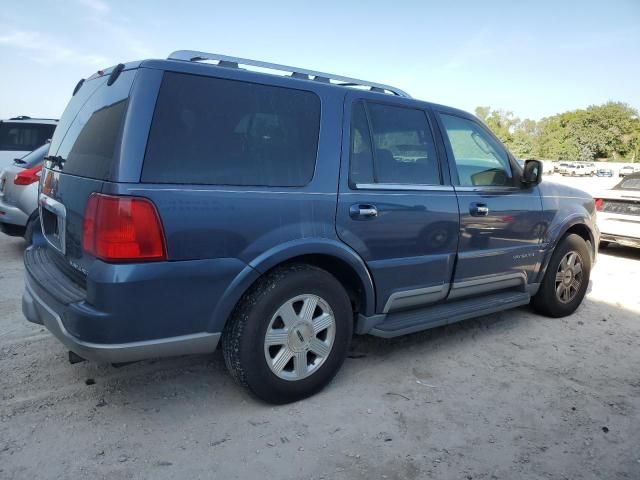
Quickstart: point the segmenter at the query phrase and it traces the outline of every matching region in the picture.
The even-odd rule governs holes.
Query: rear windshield
[[[152,183],[208,184],[258,186],[302,186],[308,183],[313,175],[317,152],[320,116],[320,99],[312,92],[231,80],[167,72],[164,76],[155,110],[142,173],[142,181]]]
[[[49,149],[49,143],[46,143],[33,151],[19,159],[15,159],[15,164],[21,167],[26,168],[32,168],[43,163],[44,156],[46,155]]]
[[[617,185],[613,188],[618,189],[640,190],[640,175],[636,176],[627,177],[623,180]]]
[[[43,144],[52,137],[56,126],[55,124],[40,124],[20,122],[0,122],[0,150],[5,151],[32,151]]]
[[[58,128],[51,142],[50,155],[62,158],[62,167],[54,167],[68,174],[109,181],[117,163],[124,121],[128,103],[129,94],[136,70],[123,72],[111,86],[106,86],[107,76],[85,82],[69,103],[62,116]]]

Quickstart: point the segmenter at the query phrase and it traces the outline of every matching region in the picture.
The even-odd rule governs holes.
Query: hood
[[[570,197],[582,199],[592,200],[593,198],[590,194],[577,188],[546,180],[543,180],[539,185],[542,196],[565,197]]]

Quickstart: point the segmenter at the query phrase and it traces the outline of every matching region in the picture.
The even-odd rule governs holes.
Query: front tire
[[[587,244],[583,238],[575,234],[569,234],[561,240],[554,251],[537,294],[532,298],[532,306],[538,312],[554,318],[567,316],[573,313],[581,303],[586,293],[589,284],[591,265],[591,256]]]
[[[234,311],[223,333],[222,345],[225,362],[233,378],[257,397],[269,403],[280,404],[292,402],[313,395],[329,383],[341,366],[347,354],[353,331],[353,313],[348,295],[337,279],[324,270],[310,265],[299,264],[278,268],[261,279],[242,299]]]

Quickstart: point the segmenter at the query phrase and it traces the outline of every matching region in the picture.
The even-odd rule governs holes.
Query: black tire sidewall
[[[536,303],[539,310],[548,315],[554,317],[562,317],[572,314],[580,305],[587,291],[590,278],[591,262],[591,257],[587,244],[583,238],[575,234],[570,234],[563,238],[556,248],[548,265],[540,292],[536,296]],[[579,253],[582,258],[583,266],[583,277],[580,289],[574,299],[567,303],[563,303],[557,298],[556,291],[555,280],[557,269],[564,256],[571,251],[575,251]]]
[[[240,342],[240,361],[244,368],[246,381],[250,389],[259,397],[273,403],[285,403],[309,396],[323,388],[335,375],[345,359],[351,340],[353,328],[353,313],[349,299],[345,291],[338,281],[327,272],[316,268],[300,268],[287,271],[267,281],[264,290],[255,297],[255,302],[248,313]],[[334,343],[330,355],[314,374],[302,380],[289,381],[278,378],[270,369],[264,356],[264,340],[270,320],[280,306],[290,299],[303,294],[316,294],[328,303],[333,312],[336,324]]]

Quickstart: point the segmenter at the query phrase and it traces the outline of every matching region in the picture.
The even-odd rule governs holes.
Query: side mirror
[[[536,185],[540,183],[542,179],[543,165],[541,161],[537,160],[526,160],[523,169],[522,182],[527,185]]]

